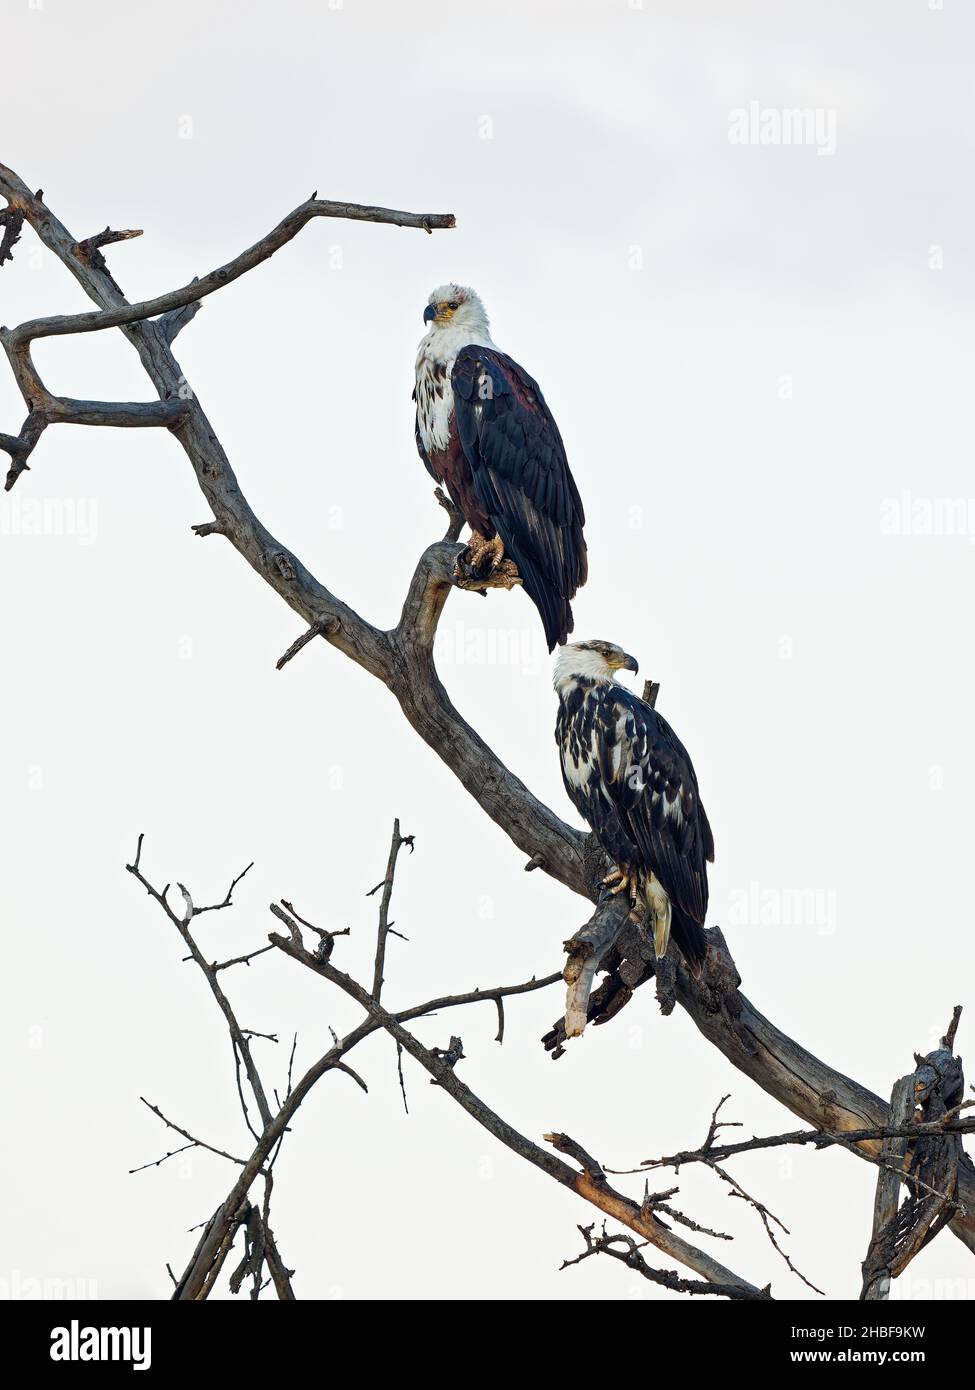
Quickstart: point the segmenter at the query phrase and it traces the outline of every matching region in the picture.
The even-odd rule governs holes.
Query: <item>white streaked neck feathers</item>
[[[487,316],[479,299],[472,299],[460,306],[450,323],[443,325],[433,324],[421,340],[416,361],[416,386],[417,418],[421,441],[428,454],[447,447],[454,404],[450,377],[457,355],[465,346],[474,345],[497,350],[490,336]]]
[[[611,684],[616,684],[613,671],[604,657],[597,651],[570,644],[559,649],[554,664],[553,686],[560,695],[566,692],[577,679],[589,679]]]
[[[486,315],[465,315],[464,320],[444,326],[432,325],[420,342],[416,364],[418,374],[424,364],[435,364],[451,367],[461,349],[469,344],[497,350],[491,338]]]

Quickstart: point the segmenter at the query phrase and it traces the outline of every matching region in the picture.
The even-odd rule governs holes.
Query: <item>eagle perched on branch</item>
[[[615,894],[628,890],[633,914],[640,920],[653,915],[655,956],[665,956],[671,933],[691,968],[698,969],[707,949],[703,929],[708,901],[707,863],[714,860],[714,841],[690,757],[668,723],[652,706],[615,681],[617,670],[638,671],[637,661],[613,643],[596,640],[564,646],[555,659],[554,685],[560,701],[556,730],[566,791],[617,868],[603,881]]]
[[[583,504],[569,468],[560,432],[535,381],[491,340],[487,315],[479,296],[471,289],[447,283],[432,292],[422,317],[430,326],[420,344],[416,364],[416,438],[418,450],[430,474],[445,487],[473,533],[464,559],[474,577],[487,578],[507,559],[541,615],[549,651],[574,629],[570,601],[588,576]]]

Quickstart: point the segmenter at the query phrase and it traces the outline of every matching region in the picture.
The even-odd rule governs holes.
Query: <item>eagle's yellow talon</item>
[[[601,887],[608,888],[611,896],[618,896],[627,890],[632,908],[636,906],[639,890],[639,875],[627,866],[621,867],[617,866],[601,880]]]
[[[631,874],[623,872],[619,872],[616,876],[619,880],[609,890],[611,896],[616,897],[629,889],[631,898],[633,894]],[[604,885],[608,886],[610,880],[604,880]]]

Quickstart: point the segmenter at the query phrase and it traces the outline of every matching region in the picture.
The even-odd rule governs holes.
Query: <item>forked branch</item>
[[[333,1045],[293,1083],[294,1045],[291,1054],[283,1100],[274,1092],[275,1108],[269,1107],[270,1092],[252,1056],[251,1038],[268,1036],[242,1026],[215,975],[226,966],[256,957],[276,947],[276,942],[221,964],[210,964],[190,925],[211,908],[194,908],[191,891],[179,884],[185,907],[183,917],[168,902],[169,884],[159,889],[146,875],[142,867],[143,839],[140,835],[134,862],[126,867],[161,910],[189,950],[189,957],[202,971],[229,1028],[234,1047],[235,1076],[243,1119],[255,1142],[247,1159],[198,1137],[166,1116],[158,1106],[144,1102],[163,1123],[188,1143],[130,1171],[137,1172],[159,1166],[186,1149],[199,1148],[228,1161],[240,1170],[228,1195],[207,1222],[183,1276],[175,1282],[174,1299],[198,1301],[209,1297],[241,1230],[246,1234],[247,1277],[261,1273],[257,1256],[261,1252],[278,1296],[294,1298],[289,1276],[269,1235],[268,1210],[274,1165],[296,1113],[317,1083],[332,1071],[348,1074],[364,1091],[367,1085],[346,1059],[351,1050],[385,1025],[371,1015],[341,1039],[333,1035]],[[387,1016],[400,1024],[451,1009],[486,1002],[501,1010],[506,999],[547,988],[560,979],[559,973],[514,984],[437,997]],[[312,960],[326,966],[337,937],[349,934],[314,926],[297,915],[289,902],[271,908],[291,931],[311,930],[319,941]],[[412,845],[412,837],[400,835],[398,824],[383,889],[378,939],[383,941],[393,928],[387,916],[399,848]],[[255,1130],[239,1071],[239,1061],[244,1061],[246,1081],[256,1103],[263,1127]],[[265,1183],[265,1197],[259,1226],[248,1194],[258,1178]],[[231,893],[244,874],[240,874],[216,909],[232,906]]]

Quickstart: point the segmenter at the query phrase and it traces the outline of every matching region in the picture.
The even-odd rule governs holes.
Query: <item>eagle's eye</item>
[[[458,307],[458,302],[448,302],[445,307],[451,311],[455,311]]]

